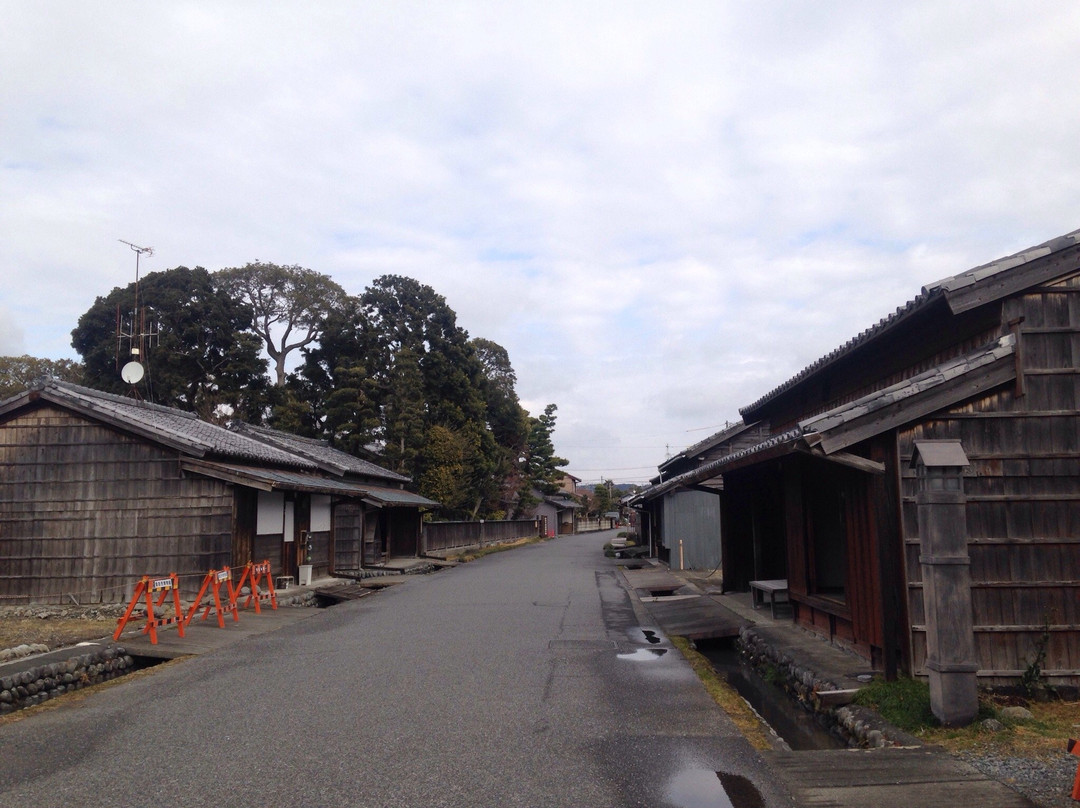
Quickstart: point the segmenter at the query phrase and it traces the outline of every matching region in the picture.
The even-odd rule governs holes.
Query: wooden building
[[[316,442],[270,430],[241,426],[229,429],[202,421],[192,414],[55,380],[44,380],[24,393],[0,403],[0,604],[35,602],[114,602],[126,599],[141,576],[178,572],[186,590],[195,589],[207,570],[269,559],[275,575],[296,575],[299,563],[312,563],[315,577],[380,563],[393,555],[419,555],[420,508],[437,504],[404,489],[407,478]]]
[[[645,490],[628,498],[625,504],[639,512],[638,530],[641,543],[648,544],[651,554],[668,563],[673,569],[714,570],[721,565],[720,519],[720,495],[723,489],[723,480],[681,482],[681,475],[757,443],[767,434],[762,426],[739,423],[731,425],[667,459],[658,468],[659,473]]]
[[[927,653],[915,473],[910,464],[915,440],[958,439],[970,463],[964,473],[972,606],[979,680],[985,685],[1013,685],[1034,658],[1044,633],[1048,636],[1043,670],[1051,684],[1080,686],[1080,230],[1025,251],[926,286],[914,300],[740,411],[746,423],[768,425],[768,437],[755,445],[689,470],[670,483],[686,487],[722,483],[721,521],[724,589],[745,590],[750,579],[787,577],[796,621],[867,658],[878,668],[924,674]]]

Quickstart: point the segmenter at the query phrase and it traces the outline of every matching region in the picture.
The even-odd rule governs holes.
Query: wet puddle
[[[658,659],[667,653],[669,649],[645,648],[641,648],[629,653],[618,654],[618,659],[633,661],[652,661]]]
[[[740,775],[701,769],[681,771],[668,783],[665,795],[666,800],[679,808],[763,808],[764,802],[759,790],[746,778]]]

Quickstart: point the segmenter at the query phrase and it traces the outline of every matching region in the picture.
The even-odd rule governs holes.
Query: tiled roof
[[[272,429],[235,422],[229,425],[230,430],[268,443],[311,460],[326,469],[338,473],[347,473],[399,482],[408,482],[410,478],[379,466],[330,446],[326,441],[298,436]]]
[[[1012,333],[1002,337],[982,350],[949,360],[927,371],[803,421],[799,425],[805,433],[824,432],[905,400],[986,366],[1014,353],[1016,338]]]
[[[1029,263],[1037,259],[1071,247],[1080,244],[1080,228],[1067,234],[1014,254],[930,284],[924,287],[924,291],[941,289],[948,293],[985,280],[1017,266]]]
[[[36,391],[44,398],[90,413],[118,427],[130,429],[174,446],[187,454],[199,457],[207,455],[312,470],[318,467],[312,461],[264,442],[199,419],[195,414],[135,399],[103,392],[47,377],[31,387],[30,392]]]
[[[435,507],[438,503],[420,495],[402,489],[380,486],[360,481],[309,473],[278,469],[201,461],[185,461],[185,467],[204,475],[228,480],[260,483],[272,489],[303,491],[368,499],[383,505]]]
[[[1080,244],[1080,228],[1067,234],[1030,248],[924,286],[919,294],[892,313],[825,356],[811,364],[791,378],[751,404],[740,409],[740,413],[745,417],[817,373],[860,348],[914,314],[924,309],[934,300],[977,283],[983,282],[1009,270],[1037,259],[1068,248]]]
[[[839,347],[810,365],[748,406],[740,408],[739,413],[745,417],[813,375],[848,355],[878,336],[927,306],[931,301],[943,295],[941,288],[930,291],[925,290],[916,297],[892,313]]]
[[[638,494],[632,499],[631,503],[642,500],[653,499],[681,486],[692,485],[719,476],[725,469],[751,457],[771,449],[787,445],[794,445],[804,434],[802,429],[797,427],[769,438],[747,448],[714,460],[648,488]]]

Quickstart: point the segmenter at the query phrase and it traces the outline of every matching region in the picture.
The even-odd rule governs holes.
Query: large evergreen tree
[[[202,268],[179,267],[146,275],[138,284],[139,309],[145,308],[145,323],[154,327],[158,334],[139,357],[147,373],[137,389],[151,401],[195,412],[206,420],[223,420],[232,416],[260,424],[269,402],[269,383],[258,339],[248,331],[252,321],[251,309],[217,288],[209,272]],[[135,282],[97,299],[72,332],[72,345],[83,358],[85,385],[114,393],[126,394],[131,388],[120,378],[119,369],[130,357],[128,343],[117,340],[117,311],[130,334],[132,315],[136,318],[135,331],[140,331],[143,313],[134,314]]]
[[[555,428],[557,407],[554,403],[547,405],[540,416],[529,418],[529,430],[525,457],[523,478],[519,489],[517,510],[518,514],[529,513],[538,501],[533,491],[539,491],[541,495],[550,496],[557,494],[560,490],[559,484],[563,474],[559,467],[567,465],[569,461],[555,455],[552,437]]]

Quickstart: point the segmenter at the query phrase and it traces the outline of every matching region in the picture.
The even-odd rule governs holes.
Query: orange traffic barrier
[[[233,587],[230,567],[225,567],[220,570],[211,570],[206,576],[197,596],[189,609],[185,618],[184,625],[188,625],[200,608],[204,608],[202,620],[206,620],[212,611],[216,614],[218,624],[220,628],[225,628],[224,613],[231,613],[235,622],[239,622],[236,598],[236,592]],[[226,584],[226,605],[222,606],[221,587],[222,583]],[[213,600],[204,604],[203,601],[208,592]]]
[[[1078,768],[1071,796],[1073,800],[1080,801],[1080,763],[1078,763]],[[1080,742],[1075,739],[1068,739],[1067,751],[1080,759]]]
[[[267,560],[257,564],[250,562],[246,565],[245,569],[234,591],[239,595],[246,582],[250,589],[250,593],[244,603],[243,608],[250,606],[254,602],[255,612],[261,614],[260,601],[266,600],[270,602],[273,610],[277,609],[276,593],[273,585],[270,562]],[[260,592],[259,585],[265,576],[267,592]]]
[[[152,644],[157,644],[157,627],[176,623],[180,638],[184,636],[184,626],[185,622],[180,602],[177,575],[173,573],[166,577],[152,578],[145,576],[140,580],[124,615],[118,619],[118,626],[113,636],[114,642],[119,639],[140,600],[144,597],[147,621],[142,633],[149,633]],[[165,618],[154,617],[154,593],[160,593],[157,598],[156,607],[160,609],[171,591],[174,616]]]

